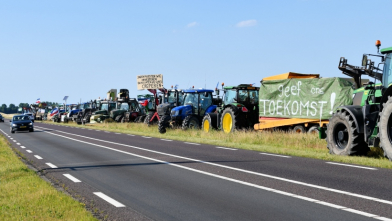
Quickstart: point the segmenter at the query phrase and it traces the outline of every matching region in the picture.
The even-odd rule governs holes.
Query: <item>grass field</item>
[[[84,204],[78,202],[69,196],[57,190],[49,183],[40,178],[36,173],[28,168],[18,157],[12,150],[7,140],[2,136],[0,136],[0,220],[87,220],[97,220],[85,208]]]
[[[218,131],[214,131],[207,133],[201,130],[193,130],[183,131],[179,129],[173,130],[168,130],[166,134],[160,134],[156,125],[148,126],[144,124],[128,123],[124,124],[118,123],[88,124],[84,126],[73,123],[69,123],[73,126],[82,127],[87,127],[115,132],[128,133],[140,135],[144,135],[161,138],[208,144],[243,149],[272,153],[327,160],[330,161],[354,164],[368,166],[392,169],[392,163],[383,156],[383,151],[379,148],[372,148],[368,155],[360,157],[356,156],[344,156],[330,155],[326,146],[326,141],[318,139],[317,135],[280,132],[239,131],[229,134]],[[48,121],[45,123],[54,124],[59,124]]]

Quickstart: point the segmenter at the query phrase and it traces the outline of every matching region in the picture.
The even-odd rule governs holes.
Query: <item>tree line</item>
[[[28,108],[31,106],[27,103],[20,103],[17,107],[16,105],[11,103],[7,106],[6,104],[2,104],[0,107],[0,112],[7,114],[10,114],[17,113],[19,108]],[[58,106],[58,103],[45,101],[40,103],[46,103],[47,105],[47,107],[52,106]],[[21,113],[20,110],[19,113]]]

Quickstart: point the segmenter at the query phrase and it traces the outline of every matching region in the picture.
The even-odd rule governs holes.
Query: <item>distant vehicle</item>
[[[33,123],[34,121],[34,115],[31,113],[24,113],[24,115],[29,117],[30,118]]]
[[[0,122],[4,122],[4,118],[0,113]]]
[[[15,115],[12,119],[10,123],[10,131],[11,133],[15,133],[15,131],[25,131],[34,132],[34,128],[33,123],[29,115]]]

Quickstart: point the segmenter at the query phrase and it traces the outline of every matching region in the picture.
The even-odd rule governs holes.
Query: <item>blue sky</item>
[[[337,69],[339,58],[343,56],[348,58],[349,63],[360,65],[362,53],[376,53],[374,44],[377,39],[381,40],[382,48],[392,46],[391,15],[392,1],[388,0],[365,1],[361,0],[305,0],[245,1],[152,1],[148,0],[144,1],[52,1],[0,1],[0,104],[34,103],[36,99],[60,102],[65,95],[69,95],[69,104],[106,96],[106,92],[110,89],[128,88],[132,97],[145,92],[136,90],[136,75],[163,74],[165,87],[178,84],[180,88],[201,87],[214,88],[217,82],[223,82],[227,85],[246,83],[259,83],[262,78],[291,71],[302,73],[317,73],[324,77],[344,77]]]

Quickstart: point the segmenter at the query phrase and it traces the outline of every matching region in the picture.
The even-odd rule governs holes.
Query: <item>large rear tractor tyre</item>
[[[192,129],[200,129],[200,123],[198,119],[194,116],[190,116],[192,115],[188,116],[183,120],[182,127],[183,130]]]
[[[208,114],[204,116],[202,122],[202,130],[203,128],[204,132],[208,132],[207,133],[211,131],[211,130],[215,128],[212,126],[212,122],[211,118],[209,114]]]
[[[389,97],[388,101],[387,102],[383,104],[383,109],[381,113],[380,114],[380,120],[378,124],[379,129],[380,141],[380,145],[384,152],[384,156],[388,158],[391,162],[392,160],[392,97]]]
[[[162,134],[166,133],[166,128],[170,127],[169,126],[169,122],[171,118],[170,116],[166,115],[165,115],[161,117],[158,123],[158,131]]]
[[[330,154],[341,155],[362,155],[367,153],[370,149],[364,141],[363,134],[359,134],[357,131],[357,126],[351,116],[347,113],[338,111],[330,118],[329,123],[327,129],[327,146],[329,150]]]
[[[229,107],[223,111],[221,121],[221,126],[222,130],[226,133],[230,133],[235,131],[236,130],[241,129],[240,118],[239,114],[236,115],[233,109]]]

